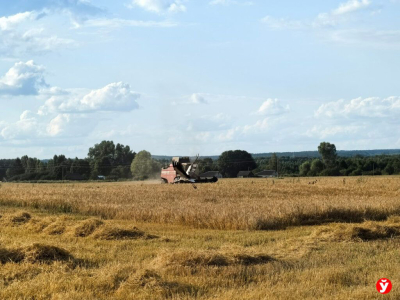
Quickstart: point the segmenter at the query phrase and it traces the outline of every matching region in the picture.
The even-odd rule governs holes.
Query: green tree
[[[269,169],[271,170],[278,171],[278,158],[276,154],[277,153],[273,153],[269,161]]]
[[[199,174],[201,174],[210,171],[215,171],[216,167],[215,168],[214,162],[212,158],[204,158],[198,161],[198,166]]]
[[[327,168],[334,168],[336,165],[336,161],[337,155],[336,146],[333,144],[332,144],[325,142],[321,142],[319,146],[318,147],[318,151],[322,157],[324,163]]]
[[[307,173],[311,176],[316,176],[320,175],[320,174],[324,169],[324,165],[320,159],[314,159],[311,164],[309,173]]]
[[[150,152],[144,150],[137,153],[137,154],[133,160],[131,165],[131,169],[132,175],[135,180],[145,180],[147,179],[154,173],[155,169],[155,165]]]
[[[104,157],[96,159],[94,162],[93,168],[92,171],[92,178],[96,180],[98,175],[107,176],[109,175],[112,169],[112,165],[111,165],[109,157],[105,156]]]
[[[74,173],[79,174],[87,178],[89,178],[91,172],[90,163],[87,161],[88,160],[75,158],[75,159],[72,163],[70,170],[70,173]]]
[[[310,171],[311,167],[311,163],[308,161],[304,162],[304,163],[300,165],[299,169],[301,177],[302,176],[307,176]]]
[[[7,178],[11,178],[15,176],[20,175],[25,173],[25,171],[20,158],[18,158],[14,160],[11,165],[10,168],[7,169],[6,174]]]
[[[251,154],[246,151],[240,150],[233,151],[226,151],[222,153],[217,162],[219,170],[224,177],[237,177],[237,174],[241,171],[254,170],[257,166]]]
[[[106,157],[112,160],[114,159],[115,155],[115,146],[113,141],[105,141],[105,140],[98,144],[95,144],[93,147],[89,148],[88,154],[88,158],[94,160],[99,159],[103,159],[103,157]]]

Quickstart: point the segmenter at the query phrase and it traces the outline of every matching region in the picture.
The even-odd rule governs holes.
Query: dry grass
[[[76,237],[86,237],[90,235],[98,228],[102,225],[104,224],[104,222],[100,220],[96,219],[90,219],[83,221],[77,225],[72,229],[72,235]]]
[[[15,249],[0,249],[0,262],[4,264],[7,263],[18,263],[22,262],[35,263],[50,263],[56,261],[70,261],[74,258],[65,250],[54,246],[45,245],[36,243],[29,246],[21,248]]]
[[[104,240],[116,240],[137,239],[142,238],[147,239],[156,238],[156,236],[150,235],[148,235],[144,232],[135,227],[134,227],[130,229],[125,229],[113,227],[106,227],[95,233],[94,238]]]
[[[178,252],[160,254],[155,261],[155,265],[166,267],[171,266],[179,266],[195,268],[196,267],[210,267],[208,266],[220,267],[240,265],[248,266],[255,265],[259,265],[275,261],[275,259],[268,255],[264,254],[227,253],[222,253],[215,251],[180,251]]]
[[[349,224],[332,224],[318,229],[314,232],[314,236],[318,238],[334,241],[363,241],[376,240],[389,239],[394,238],[400,236],[400,223],[394,224],[390,222],[380,223],[368,221],[359,225]]]
[[[244,179],[222,180],[216,184],[207,184],[199,185],[197,191],[190,185],[152,185],[136,183],[116,183],[42,184],[3,184],[0,196],[0,204],[24,207],[42,208],[50,211],[68,213],[80,213],[108,219],[125,219],[137,222],[149,222],[161,224],[177,224],[196,228],[225,229],[249,229],[254,230],[283,229],[289,226],[314,225],[332,222],[362,222],[366,220],[379,221],[393,215],[400,215],[400,204],[398,200],[400,193],[400,177],[371,177],[367,178],[347,178],[344,185],[342,178],[321,178],[316,185],[308,185],[308,178],[276,180],[256,179],[248,180]]]
[[[90,300],[117,299],[224,299],[377,299],[376,280],[387,276],[395,285],[387,299],[400,299],[400,290],[396,288],[396,282],[400,282],[399,268],[400,230],[399,201],[400,181],[398,177],[363,178],[347,179],[345,186],[340,178],[323,178],[315,185],[308,185],[307,179],[268,180],[223,180],[215,185],[199,185],[196,191],[189,185],[174,186],[125,183],[99,184],[2,184],[0,199],[0,299],[86,299]]]

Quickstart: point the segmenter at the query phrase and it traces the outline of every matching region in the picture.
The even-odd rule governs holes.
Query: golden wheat
[[[0,191],[0,299],[206,299],[376,299],[379,294],[374,287],[378,279],[384,277],[390,278],[395,285],[387,299],[400,299],[400,291],[395,283],[400,281],[398,256],[400,243],[399,190],[400,178],[396,177],[349,178],[344,185],[342,178],[322,178],[312,185],[307,179],[263,180],[223,180],[215,185],[199,185],[196,191],[189,185],[174,186],[139,183],[2,184]],[[280,229],[293,226],[284,230],[247,230],[252,229]],[[325,224],[337,220],[342,224]]]
[[[43,184],[3,184],[0,193],[0,204],[7,205],[40,208],[58,212],[85,214],[110,219],[125,219],[135,221],[168,224],[177,224],[199,228],[222,229],[281,229],[289,226],[308,225],[332,222],[361,222],[365,220],[383,220],[392,215],[400,214],[400,177],[371,177],[367,178],[350,178],[344,183],[342,178],[322,178],[312,185],[307,178],[278,180],[252,179],[221,180],[218,184],[207,184],[199,185],[197,191],[190,185],[169,185],[137,183],[97,183]]]

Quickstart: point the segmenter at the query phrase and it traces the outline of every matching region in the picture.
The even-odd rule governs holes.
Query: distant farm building
[[[216,171],[210,171],[199,175],[200,178],[203,179],[211,179],[215,177],[216,178],[223,178],[222,174],[220,172]]]
[[[239,178],[251,178],[255,177],[254,173],[251,171],[240,171],[237,176]]]
[[[257,173],[256,176],[262,178],[273,178],[278,176],[278,173],[276,171],[272,170],[264,170],[264,171]]]

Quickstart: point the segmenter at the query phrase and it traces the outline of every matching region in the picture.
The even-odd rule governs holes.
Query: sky
[[[55,154],[63,154],[69,157],[86,157],[89,147],[106,139],[129,146],[136,152],[144,149],[156,155],[219,155],[222,151],[240,149],[254,153],[313,150],[323,141],[334,143],[339,150],[393,149],[400,148],[400,86],[399,82],[400,56],[400,0],[307,0],[303,1],[285,0],[113,0],[0,0],[0,158],[10,158],[25,155],[42,159],[50,158]]]

